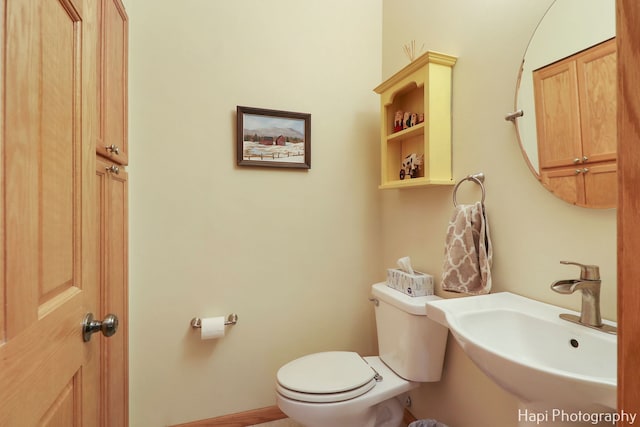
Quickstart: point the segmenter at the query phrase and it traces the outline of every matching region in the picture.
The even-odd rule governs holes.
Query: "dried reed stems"
[[[424,48],[424,42],[422,45],[419,51],[416,51],[416,45],[415,40],[411,40],[410,44],[405,44],[403,47],[405,55],[409,58],[410,61],[412,61],[416,58],[418,54],[422,52]]]

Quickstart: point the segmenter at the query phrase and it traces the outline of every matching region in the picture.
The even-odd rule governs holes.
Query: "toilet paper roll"
[[[201,321],[201,339],[203,340],[214,339],[224,337],[225,333],[225,318],[221,316],[220,317],[202,318]]]

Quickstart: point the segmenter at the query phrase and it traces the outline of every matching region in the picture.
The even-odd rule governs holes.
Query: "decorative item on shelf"
[[[424,121],[424,114],[419,114],[406,111],[403,113],[400,109],[396,113],[394,120],[394,132],[410,128]]]
[[[424,48],[424,42],[422,45],[419,51],[416,51],[416,44],[415,40],[410,40],[412,41],[408,44],[404,44],[403,49],[405,54],[412,63],[421,51],[422,52]]]
[[[402,110],[398,110],[395,114],[394,121],[394,126],[393,131],[396,132],[401,131],[403,128],[403,119],[404,113]]]
[[[399,176],[400,180],[404,180],[407,176],[410,178],[416,178],[422,165],[424,161],[424,154],[418,155],[415,153],[411,153],[405,157],[402,163],[402,168],[400,169]]]
[[[411,112],[405,111],[403,117],[403,129],[407,129],[407,128],[411,127]]]
[[[405,112],[401,110],[397,110],[394,117],[393,129],[393,133],[398,132],[424,122],[424,113],[419,113]]]

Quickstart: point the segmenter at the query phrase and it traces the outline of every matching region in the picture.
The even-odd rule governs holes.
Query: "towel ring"
[[[458,188],[463,182],[468,181],[472,181],[478,184],[481,188],[482,192],[482,196],[481,203],[484,204],[485,198],[485,188],[483,184],[485,177],[484,173],[480,172],[480,173],[469,175],[459,181],[455,186],[453,192],[453,201],[454,207],[457,207],[456,195]]]

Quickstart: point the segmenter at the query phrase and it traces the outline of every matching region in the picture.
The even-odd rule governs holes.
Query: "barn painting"
[[[245,166],[268,166],[310,169],[310,114],[251,108],[238,106],[238,123],[237,127],[238,135],[238,165]]]

